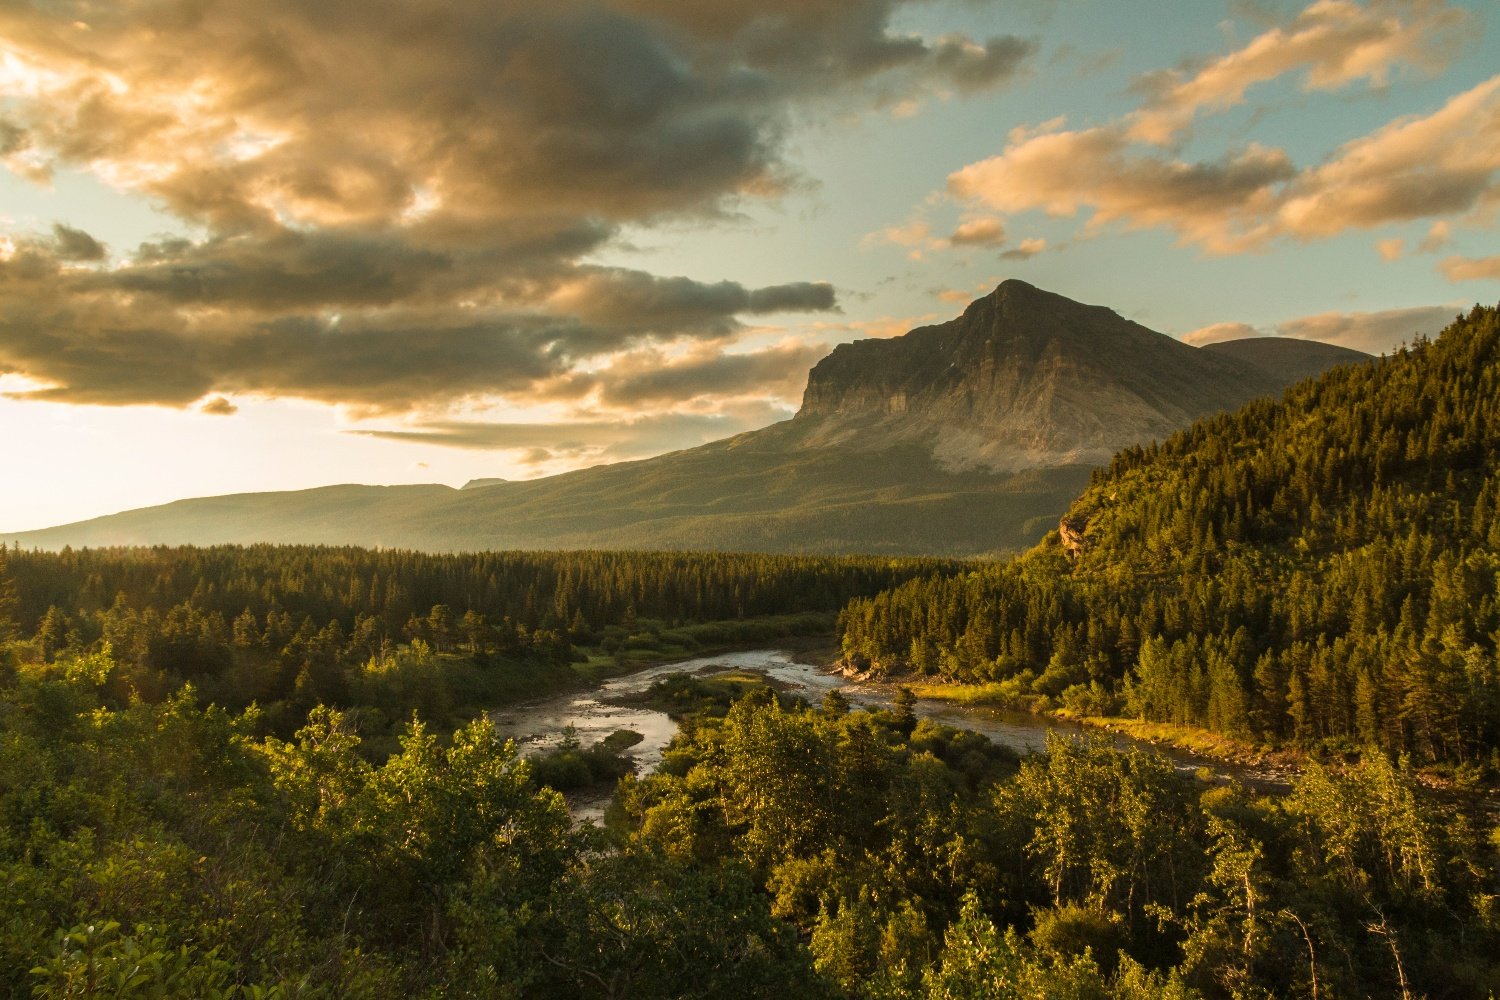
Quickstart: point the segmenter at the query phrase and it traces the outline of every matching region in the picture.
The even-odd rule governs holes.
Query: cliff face
[[[894,338],[842,344],[812,370],[797,419],[806,445],[862,447],[868,443],[923,442],[944,468],[1004,470],[1078,463],[1104,463],[1120,447],[1161,438],[1196,419],[1284,389],[1289,379],[1231,353],[1202,351],[1123,318],[1108,308],[1082,304],[1013,279],[970,305],[960,318]]]

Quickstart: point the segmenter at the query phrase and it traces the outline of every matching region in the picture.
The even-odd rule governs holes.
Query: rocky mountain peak
[[[1199,350],[1120,316],[1109,308],[1081,303],[1013,278],[971,304],[955,320],[910,331],[904,336],[842,344],[813,368],[796,421],[808,445],[862,447],[865,442],[921,441],[946,468],[1008,471],[1031,467],[1104,462],[1120,447],[1162,437],[1198,418],[1280,390],[1287,383],[1263,367],[1224,353]]]

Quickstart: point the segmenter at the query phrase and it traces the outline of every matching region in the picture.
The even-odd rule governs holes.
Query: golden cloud
[[[1443,67],[1462,44],[1471,15],[1440,0],[1385,0],[1363,5],[1344,0],[1317,0],[1285,27],[1268,30],[1243,48],[1193,69],[1156,74],[1141,85],[1150,93],[1141,109],[1115,122],[1071,130],[1062,119],[1013,129],[1002,152],[951,173],[947,190],[953,198],[1008,216],[1035,210],[1062,217],[1085,214],[1085,237],[1113,224],[1128,229],[1163,228],[1215,255],[1257,250],[1277,239],[1318,240],[1350,231],[1427,218],[1439,218],[1423,250],[1446,242],[1450,219],[1484,221],[1500,208],[1500,75],[1454,96],[1430,114],[1404,117],[1336,149],[1321,165],[1299,168],[1283,149],[1252,142],[1210,160],[1188,160],[1164,147],[1203,110],[1221,110],[1242,101],[1248,87],[1301,69],[1307,89],[1329,89],[1360,80],[1381,86],[1398,66],[1434,72]]]
[[[1468,258],[1453,254],[1440,262],[1439,269],[1446,279],[1453,282],[1475,280],[1500,280],[1500,255],[1490,256],[1482,258]]]
[[[1170,143],[1202,110],[1221,111],[1242,103],[1250,87],[1298,71],[1305,71],[1304,87],[1309,90],[1332,90],[1361,79],[1383,87],[1393,69],[1404,64],[1432,74],[1442,70],[1465,42],[1465,30],[1473,19],[1467,10],[1436,0],[1378,0],[1367,5],[1343,0],[1316,0],[1287,25],[1269,29],[1238,50],[1210,60],[1191,71],[1174,70],[1150,75],[1138,84],[1151,95],[1145,106],[1133,116],[1129,126],[1130,139],[1157,144]]]
[[[58,226],[49,236],[8,236],[0,266],[0,370],[46,387],[33,396],[90,403],[187,405],[216,393],[295,396],[379,411],[553,391],[589,363],[644,346],[739,337],[741,315],[836,309],[834,289],[813,279],[760,287],[589,267],[582,262],[628,226],[720,218],[741,199],[776,196],[793,178],[780,152],[793,111],[840,113],[906,96],[998,86],[1022,71],[1035,46],[1017,37],[922,39],[890,27],[899,10],[919,0],[767,0],[738,6],[713,0],[587,0],[498,4],[488,0],[259,0],[211,5],[191,0],[75,0],[64,5],[0,5],[1,163],[39,181],[59,170],[83,170],[174,213],[197,234],[111,251],[84,231]]]

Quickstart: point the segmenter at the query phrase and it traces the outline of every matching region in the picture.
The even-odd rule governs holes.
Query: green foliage
[[[60,553],[18,552],[0,557],[0,632],[13,617],[30,641],[11,645],[18,658],[39,670],[57,661],[83,670],[94,655],[107,649],[114,671],[100,683],[110,704],[161,700],[188,682],[207,700],[236,709],[259,705],[267,729],[288,737],[318,703],[346,710],[372,758],[394,750],[401,725],[413,713],[447,728],[495,706],[578,686],[597,672],[643,660],[829,632],[844,601],[922,574],[953,572],[959,565],[943,561],[667,553],[490,553],[437,556],[410,552],[257,546],[248,548],[71,550]]]
[[[203,952],[187,943],[174,947],[162,929],[146,925],[138,926],[132,934],[124,935],[118,922],[110,921],[100,925],[81,926],[58,932],[55,949],[44,963],[31,971],[40,980],[31,993],[42,1000],[83,1000],[97,997],[112,1000],[282,1000],[289,995],[281,986],[246,985],[234,982],[236,967],[221,957],[218,948]]]
[[[975,896],[968,895],[959,918],[948,930],[939,965],[929,970],[925,984],[924,1000],[1103,1000],[1108,995],[1105,981],[1088,953],[1068,958],[1057,957],[1049,961],[1028,951],[1013,930],[1001,932],[982,911]]]
[[[1187,789],[1166,760],[1140,751],[1118,752],[1103,738],[1080,740],[1049,734],[1045,757],[1024,761],[1015,781],[1001,791],[1000,809],[1033,833],[1025,849],[1040,865],[1055,906],[1078,903],[1100,914],[1123,913],[1130,921],[1141,922],[1148,909],[1159,904],[1175,908],[1185,901],[1180,893],[1196,877],[1199,814]]]
[[[585,749],[579,746],[576,737],[570,735],[557,750],[533,756],[529,760],[532,777],[535,784],[565,792],[601,785],[613,785],[623,776],[633,771],[633,762],[622,753],[643,739],[641,734],[628,730],[618,730]]]
[[[7,642],[13,638],[18,628],[15,618],[19,605],[19,598],[16,582],[8,571],[8,558],[5,548],[0,545],[0,643]]]
[[[184,690],[159,703],[108,704],[117,667],[104,652],[25,670],[0,690],[0,970],[0,995],[54,997],[542,998],[728,996],[1213,998],[1308,995],[1371,996],[1477,997],[1500,976],[1500,869],[1487,831],[1422,795],[1406,764],[1373,757],[1350,769],[1312,768],[1282,800],[1253,799],[1237,788],[1201,788],[1151,756],[1118,754],[1104,741],[1053,741],[1046,756],[1018,762],[980,737],[886,711],[810,708],[751,685],[727,686],[685,722],[661,772],[623,781],[616,830],[573,829],[560,799],[483,719],[444,737],[415,719],[405,726],[398,749],[374,763],[346,712],[315,705],[290,740],[264,736],[257,713],[228,714]]]
[[[1020,560],[952,576],[914,580],[875,597],[852,600],[839,617],[843,652],[857,666],[997,683],[1033,704],[1098,714],[1122,707],[1140,719],[1204,728],[1250,743],[1318,745],[1338,751],[1368,745],[1467,773],[1500,772],[1500,392],[1500,309],[1477,307],[1441,335],[1371,364],[1342,368],[1292,388],[1281,401],[1264,400],[1198,424],[1160,444],[1123,450],[1067,513],[1068,544],[1055,535]]]
[[[541,981],[526,991],[532,997],[717,997],[754,999],[777,996],[818,998],[825,991],[808,963],[806,950],[790,927],[772,919],[765,901],[742,871],[731,866],[705,870],[684,866],[658,854],[639,850],[592,859],[576,870],[560,891],[561,902],[540,945],[547,970]]]

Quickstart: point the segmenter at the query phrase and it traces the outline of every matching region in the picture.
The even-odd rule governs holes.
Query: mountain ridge
[[[792,419],[691,449],[525,481],[473,480],[460,489],[439,485],[385,487],[352,485],[189,499],[40,530],[0,535],[6,543],[30,546],[291,543],[358,544],[446,551],[492,548],[645,548],[956,555],[995,554],[1023,549],[1036,542],[1087,483],[1090,469],[1124,446],[1165,436],[1199,417],[1275,392],[1293,381],[1246,360],[1187,346],[1098,306],[1089,306],[1011,279],[971,305],[957,318],[894,338],[839,345],[812,369],[802,407]]]

